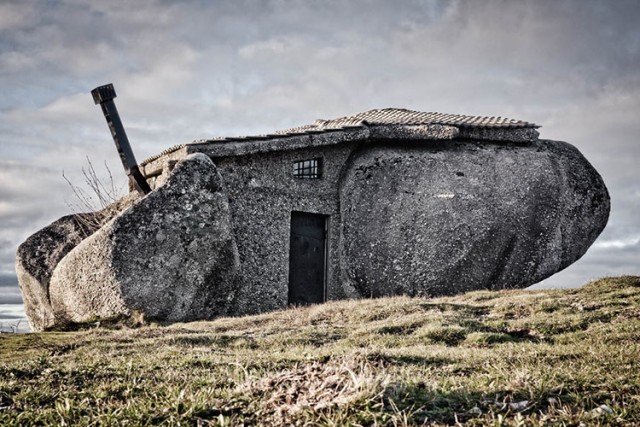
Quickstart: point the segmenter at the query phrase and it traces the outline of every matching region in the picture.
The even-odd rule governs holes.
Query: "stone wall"
[[[380,141],[354,142],[336,146],[214,158],[228,191],[233,229],[240,256],[242,291],[238,299],[238,313],[253,313],[287,307],[290,217],[293,210],[330,216],[327,268],[327,299],[403,294],[416,295],[444,295],[479,289],[527,287],[566,267],[582,256],[604,227],[608,218],[609,202],[607,191],[599,175],[575,148],[563,142],[543,141],[523,144],[455,141]],[[296,179],[292,174],[293,161],[316,158],[323,158],[323,178],[318,180]]]
[[[289,247],[291,211],[299,211],[321,214],[329,216],[328,258],[327,263],[327,299],[338,299],[353,295],[346,295],[340,284],[339,249],[340,224],[338,187],[344,164],[358,143],[348,143],[343,145],[321,148],[311,148],[213,159],[223,178],[228,193],[233,229],[240,257],[240,271],[243,288],[239,300],[239,313],[252,313],[285,308],[288,302]],[[322,179],[301,179],[293,177],[292,170],[294,161],[317,158],[323,158]]]

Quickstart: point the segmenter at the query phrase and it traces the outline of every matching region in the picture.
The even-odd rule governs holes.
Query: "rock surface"
[[[79,244],[60,261],[54,271],[50,283],[51,306],[57,322],[79,322],[93,319],[140,315],[147,319],[162,321],[184,321],[210,318],[227,312],[235,296],[234,278],[239,264],[236,246],[230,228],[227,196],[222,187],[222,180],[212,161],[203,154],[192,154],[177,164],[166,183],[117,216]]]
[[[396,148],[390,146],[369,148],[356,154],[341,187],[342,253],[342,274],[345,285],[358,290],[361,296],[408,295],[448,295],[472,290],[526,287],[562,270],[582,256],[606,225],[610,208],[609,195],[601,177],[577,149],[567,143],[541,140],[525,146],[457,141],[424,143]]]
[[[60,218],[31,236],[19,246],[16,258],[16,271],[23,298],[26,313],[32,330],[37,331],[51,327],[54,323],[54,317],[50,301],[50,279],[55,268],[64,257],[83,240],[92,234],[119,212],[136,202],[140,198],[136,193],[131,193],[101,210],[95,212],[74,214]]]
[[[91,224],[91,214],[81,214],[62,217],[33,235],[18,247],[16,261],[16,271],[23,298],[26,313],[32,330],[37,331],[53,326],[54,318],[49,296],[49,286],[52,273],[59,261],[83,240],[96,230]]]

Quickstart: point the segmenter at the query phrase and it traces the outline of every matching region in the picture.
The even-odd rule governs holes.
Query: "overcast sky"
[[[541,284],[545,286],[576,286],[605,275],[640,274],[640,185],[637,177],[640,151],[640,0],[424,1],[154,1],[0,1],[0,303],[20,303],[14,269],[15,249],[26,237],[68,212],[76,201],[61,172],[78,184],[88,155],[99,173],[106,177],[105,161],[119,186],[125,187],[124,174],[101,111],[93,102],[89,91],[100,84],[114,83],[118,96],[116,102],[138,161],[173,145],[202,138],[262,133],[376,108],[399,107],[425,111],[510,117],[539,123],[542,138],[564,140],[577,146],[602,175],[612,195],[612,212],[606,229],[584,258]]]

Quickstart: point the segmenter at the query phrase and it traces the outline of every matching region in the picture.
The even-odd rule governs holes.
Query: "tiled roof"
[[[529,122],[501,117],[474,116],[428,112],[421,112],[404,109],[392,108],[376,109],[352,115],[330,120],[318,119],[312,124],[282,130],[267,134],[251,136],[230,137],[193,141],[199,143],[228,141],[233,142],[247,140],[256,140],[278,138],[285,136],[292,136],[357,128],[367,126],[401,125],[405,126],[420,125],[441,125],[468,128],[486,129],[493,128],[510,128],[514,129],[521,128],[538,128],[539,126]]]
[[[443,126],[450,129],[455,127],[458,136],[492,140],[519,141],[525,141],[537,137],[536,124],[524,121],[500,117],[475,116],[429,112],[421,112],[405,109],[387,108],[370,110],[352,115],[330,120],[317,120],[312,124],[287,129],[263,135],[231,137],[197,140],[190,144],[184,144],[169,148],[158,155],[149,158],[142,162],[143,165],[185,147],[190,151],[189,147],[196,145],[211,144],[266,141],[298,136],[322,134],[329,134],[342,131],[354,131],[358,129],[380,129],[384,131],[375,133],[379,136],[385,134],[387,138],[395,136],[402,139],[404,134],[400,132],[400,128],[411,130],[412,127],[434,127]],[[423,129],[418,135],[426,135]],[[443,139],[438,136],[434,139]],[[441,131],[437,129],[435,134]]]
[[[461,127],[504,128],[538,128],[535,124],[523,121],[500,117],[473,116],[453,114],[447,114],[432,112],[421,112],[404,109],[388,108],[371,110],[353,115],[331,120],[318,120],[312,125],[306,127],[293,129],[338,129],[346,127],[365,125],[417,125],[436,124]]]

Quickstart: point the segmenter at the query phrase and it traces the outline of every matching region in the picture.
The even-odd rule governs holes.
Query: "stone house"
[[[152,190],[143,197],[134,191],[108,211],[63,217],[28,238],[18,249],[16,268],[31,328],[39,330],[93,319],[136,316],[168,322],[207,319],[222,315],[248,314],[329,300],[395,295],[428,296],[448,295],[472,290],[526,287],[558,272],[581,257],[606,225],[610,207],[609,195],[600,175],[575,147],[563,142],[538,139],[536,124],[504,118],[417,112],[403,109],[380,109],[259,136],[202,140],[173,147],[143,162],[138,169]],[[100,218],[99,226],[87,226],[85,218]]]
[[[603,228],[609,211],[606,188],[597,174],[575,149],[567,144],[539,141],[535,123],[503,118],[417,112],[404,109],[380,109],[259,136],[205,140],[177,146],[143,162],[141,169],[153,188],[169,174],[174,163],[192,153],[202,153],[210,157],[223,178],[229,201],[231,223],[239,254],[242,289],[239,312],[247,313],[343,298],[396,294],[425,295],[449,294],[472,289],[528,286],[562,269],[580,257]],[[573,173],[590,182],[588,193],[577,183],[566,178]],[[581,224],[571,223],[574,217],[566,218],[562,211],[581,214]],[[569,192],[573,195],[570,201],[561,197]],[[518,215],[518,222],[507,218]]]

